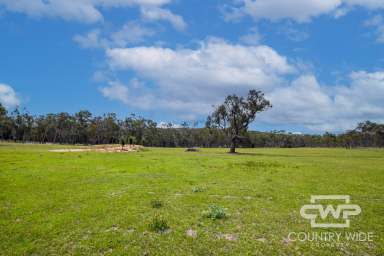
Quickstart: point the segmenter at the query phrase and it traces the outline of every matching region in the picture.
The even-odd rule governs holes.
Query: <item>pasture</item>
[[[377,149],[316,149],[312,148],[296,149],[240,149],[237,155],[226,154],[227,149],[203,149],[199,152],[184,152],[185,149],[145,148],[137,152],[123,153],[81,152],[48,152],[52,149],[62,149],[70,146],[48,145],[28,145],[1,143],[0,148],[0,255],[384,255],[384,151]],[[351,227],[345,230],[311,228],[309,221],[300,217],[300,208],[309,202],[311,195],[350,195],[353,203],[359,205],[363,211],[360,215],[351,217]],[[333,246],[320,245],[310,242],[291,241],[286,238],[290,232],[347,232],[374,232],[374,241],[344,243]]]

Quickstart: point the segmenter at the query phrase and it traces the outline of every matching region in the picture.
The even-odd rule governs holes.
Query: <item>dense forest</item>
[[[154,121],[133,115],[122,120],[118,119],[115,113],[109,113],[102,116],[94,116],[88,111],[81,111],[75,114],[63,113],[34,116],[25,111],[21,112],[17,109],[9,113],[0,103],[0,140],[20,142],[75,144],[110,144],[119,143],[123,140],[127,143],[141,144],[145,146],[166,147],[227,147],[230,143],[230,139],[223,130],[207,126],[203,128],[190,127],[186,122],[176,128],[171,124],[160,126]],[[341,134],[326,133],[322,135],[310,135],[292,134],[282,131],[262,132],[250,131],[244,134],[245,140],[238,146],[243,147],[345,147],[349,148],[358,147],[384,147],[384,125],[367,121],[360,124],[354,129]]]

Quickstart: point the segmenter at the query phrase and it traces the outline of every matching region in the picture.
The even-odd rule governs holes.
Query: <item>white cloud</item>
[[[185,30],[186,26],[187,26],[184,20],[181,16],[177,15],[166,9],[155,7],[149,7],[145,8],[142,8],[141,11],[142,17],[147,20],[152,21],[156,21],[161,20],[170,22],[175,29],[180,30],[180,31]]]
[[[168,48],[154,47],[139,47],[108,49],[107,54],[111,66],[120,69],[132,69],[148,77],[162,80],[168,84],[179,83],[187,78],[194,83],[201,82],[201,86],[208,84],[221,84],[221,88],[236,85],[258,85],[264,87],[268,87],[278,80],[278,74],[285,74],[294,72],[294,68],[288,62],[286,58],[280,55],[270,47],[264,45],[258,46],[247,46],[230,44],[226,42],[214,39],[201,43],[200,48],[194,49],[181,49],[173,50]]]
[[[342,8],[338,8],[337,11],[336,9],[333,15],[335,19],[341,18],[342,17],[348,14],[350,10],[350,8],[348,7],[340,7]]]
[[[373,27],[376,28],[376,32],[375,33],[377,37],[377,40],[375,40],[379,43],[384,43],[384,19],[382,16],[378,15],[376,15],[365,22],[364,24],[369,27]]]
[[[157,128],[165,129],[170,128],[182,128],[182,125],[178,124],[172,123],[162,121],[157,124]]]
[[[100,92],[101,92],[103,96],[111,100],[116,100],[121,102],[125,104],[128,104],[129,102],[129,91],[128,87],[121,83],[116,81],[111,81],[107,87],[104,87],[100,88]]]
[[[369,73],[364,71],[354,72],[349,77],[349,82],[345,85],[321,85],[314,75],[298,75],[298,69],[285,58],[269,47],[264,45],[254,46],[236,45],[215,39],[204,42],[197,49],[172,49],[157,47],[140,47],[109,49],[107,55],[110,65],[113,69],[133,71],[142,79],[147,80],[156,85],[149,88],[145,86],[130,86],[129,104],[133,104],[139,108],[150,110],[170,111],[180,117],[203,118],[212,111],[212,105],[220,103],[226,95],[233,93],[243,95],[250,89],[262,90],[271,101],[274,107],[270,110],[260,115],[258,121],[271,124],[282,124],[301,125],[316,131],[340,131],[351,128],[359,122],[366,120],[384,122],[382,114],[384,110],[384,72]],[[297,76],[290,83],[288,77]]]
[[[309,22],[311,19],[321,15],[329,14],[333,13],[335,17],[339,17],[345,15],[349,9],[356,7],[363,7],[372,10],[384,8],[384,1],[380,0],[287,0],[283,1],[279,0],[236,0],[234,1],[239,7],[230,9],[232,10],[227,15],[229,18],[233,16],[238,17],[242,15],[248,15],[256,19],[266,19],[274,21],[284,19],[291,19],[297,22]]]
[[[119,30],[104,36],[100,29],[94,29],[83,35],[79,34],[74,36],[73,40],[77,43],[84,48],[105,48],[103,49],[114,47],[125,47],[130,44],[134,44],[139,43],[145,40],[145,38],[150,37],[156,33],[152,30],[143,26],[136,22],[128,22]]]
[[[375,9],[380,9],[384,8],[384,1],[380,0],[344,0],[345,3],[350,6],[361,6],[370,9],[374,10]]]
[[[154,31],[139,24],[135,22],[128,22],[118,31],[111,34],[111,39],[114,45],[118,47],[124,47],[128,45],[128,44],[137,43],[144,41],[144,39],[151,36],[155,34],[155,32]]]
[[[56,0],[47,1],[37,0],[0,0],[0,5],[4,5],[6,9],[10,11],[24,13],[30,16],[40,17],[44,16],[53,17],[59,17],[68,20],[75,20],[90,23],[96,22],[102,20],[103,16],[92,2],[83,0],[78,1]]]
[[[311,20],[311,18],[334,11],[341,4],[342,0],[287,0],[283,1],[279,0],[239,0],[242,4],[240,8],[241,12],[246,15],[249,15],[256,19],[261,19],[278,20],[287,18],[295,20],[298,22],[307,22]]]
[[[303,75],[292,82],[289,86],[278,88],[267,95],[273,105],[273,109],[267,115],[271,122],[290,123],[302,123],[302,122],[311,124],[319,120],[324,121],[331,111],[330,110],[331,101],[318,83],[315,77],[311,75]],[[319,110],[324,112],[319,117]]]
[[[6,107],[8,108],[17,107],[19,104],[20,106],[20,100],[17,95],[13,88],[11,86],[4,84],[0,84],[0,103]]]
[[[172,49],[157,47],[140,47],[109,49],[107,55],[111,67],[115,69],[135,71],[141,78],[155,82],[156,86],[150,90],[141,89],[131,90],[141,107],[168,110],[184,115],[205,115],[211,111],[212,105],[222,100],[223,96],[230,93],[240,93],[252,88],[258,88],[267,91],[271,90],[282,82],[281,76],[296,72],[294,67],[288,63],[287,59],[268,46],[247,46],[230,44],[223,41],[212,39],[202,43],[197,49]]]
[[[384,106],[384,71],[371,73],[364,71],[352,72],[350,76],[351,84],[347,87],[337,87],[335,99],[338,108],[346,111],[348,117],[364,118],[369,119],[379,119],[383,120]]]
[[[313,75],[305,75],[301,76],[295,80],[288,86],[276,89],[267,95],[273,104],[273,108],[262,115],[262,119],[267,122],[277,124],[286,124],[303,125],[315,131],[341,131],[352,128],[359,122],[367,120],[383,122],[384,103],[382,99],[384,98],[384,72],[368,73],[364,71],[351,73],[349,84],[345,86],[321,86]]]
[[[154,100],[147,100],[157,107],[183,112],[188,111],[204,114],[211,110],[211,105],[222,99],[223,94],[242,92],[250,88],[259,88],[267,91],[281,83],[281,75],[295,73],[295,68],[288,63],[287,59],[268,46],[251,46],[235,45],[217,40],[209,40],[196,49],[172,49],[157,47],[139,47],[111,49],[107,50],[107,57],[112,68],[123,70],[133,70],[142,78],[154,81],[157,86],[150,93],[142,91],[142,96],[149,97]]]
[[[154,8],[163,6],[170,3],[173,0],[0,0],[0,6],[4,6],[9,11],[22,13],[36,17],[58,17],[67,20],[74,20],[82,22],[91,23],[98,22],[103,20],[103,16],[100,9],[104,7],[127,7],[138,6],[141,8]]]
[[[132,107],[146,110],[151,109],[152,103],[157,102],[161,102],[151,92],[144,87],[145,83],[140,80],[136,78],[131,79],[128,84],[124,84],[117,80],[114,80],[108,77],[103,77],[102,83],[106,82],[109,85],[99,88],[99,90],[103,96],[111,100],[115,100]]]

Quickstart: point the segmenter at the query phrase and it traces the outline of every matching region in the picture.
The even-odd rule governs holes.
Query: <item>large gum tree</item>
[[[207,127],[224,129],[226,131],[230,139],[230,153],[236,153],[236,148],[239,141],[243,138],[247,131],[249,126],[255,119],[257,113],[264,111],[272,107],[271,103],[266,99],[261,91],[254,90],[250,90],[246,98],[235,95],[231,95],[227,96],[223,104],[217,106],[212,114],[207,119]]]

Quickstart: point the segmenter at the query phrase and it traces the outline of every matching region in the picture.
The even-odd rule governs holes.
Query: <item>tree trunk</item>
[[[234,154],[236,153],[236,138],[234,138],[236,137],[232,138],[231,142],[230,149],[229,153]]]

